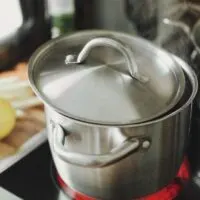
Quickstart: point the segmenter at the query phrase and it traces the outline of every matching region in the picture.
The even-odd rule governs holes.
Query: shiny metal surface
[[[106,46],[111,47],[117,50],[122,53],[122,54],[126,59],[126,63],[124,64],[128,66],[128,70],[131,76],[139,81],[143,83],[145,83],[149,80],[148,77],[145,77],[139,74],[138,71],[138,67],[134,57],[134,53],[127,47],[122,44],[121,42],[108,38],[99,37],[91,40],[85,45],[81,51],[77,56],[77,58],[75,61],[75,57],[73,58],[74,55],[67,55],[66,58],[65,63],[68,64],[80,64],[84,62],[87,58],[89,56],[90,50],[91,52],[93,48],[100,46]]]
[[[107,125],[129,125],[150,120],[155,118],[169,111],[180,99],[184,91],[185,81],[184,75],[179,64],[176,63],[168,53],[158,48],[145,40],[125,34],[111,31],[85,31],[73,35],[55,39],[41,47],[35,54],[30,61],[29,68],[29,77],[32,86],[37,95],[41,97],[44,102],[69,118],[88,123]],[[88,41],[99,37],[104,37],[116,40],[115,43],[109,42],[109,46],[115,46],[115,49],[111,48],[99,47],[91,46],[88,49],[90,52],[86,59],[82,57],[85,62],[76,64],[65,64],[65,59],[67,55],[73,54],[78,56],[82,49]],[[130,51],[134,54],[135,62],[133,65],[133,59],[130,58]],[[149,78],[147,82],[140,82],[143,77]],[[123,48],[119,45],[116,41],[123,43]],[[137,79],[132,79],[131,73]],[[105,40],[100,44],[106,43]]]
[[[182,163],[184,152],[184,148],[188,138],[190,114],[190,107],[189,107],[177,115],[160,122],[148,126],[135,128],[123,128],[118,130],[130,137],[144,137],[142,136],[150,137],[151,143],[150,148],[146,151],[141,150],[128,155],[124,158],[114,164],[99,168],[82,167],[65,162],[57,155],[53,148],[53,144],[50,136],[52,130],[48,127],[49,140],[54,161],[59,174],[66,183],[72,188],[78,191],[98,199],[131,199],[153,193],[171,182],[176,175],[181,163]],[[96,155],[108,153],[115,146],[120,144],[124,141],[116,141],[114,129],[110,128],[95,128],[73,123],[73,124],[70,128],[65,118],[61,123],[64,128],[69,130],[71,133],[65,143],[65,148],[66,148],[73,152]],[[62,121],[52,112],[48,112],[47,120],[54,118],[55,121]]]
[[[156,191],[168,184],[174,179],[182,162],[190,128],[191,111],[192,103],[197,91],[198,86],[197,77],[188,65],[176,57],[175,59],[182,67],[187,76],[188,82],[192,86],[192,90],[188,93],[186,101],[181,104],[171,113],[155,120],[143,123],[126,126],[99,126],[72,120],[60,114],[50,107],[46,106],[46,113],[48,136],[53,157],[57,170],[64,181],[71,187],[76,190],[98,199],[123,199],[128,200],[143,196]],[[136,152],[131,153],[124,158],[113,164],[102,167],[82,167],[74,165],[62,160],[57,154],[54,148],[53,142],[53,133],[51,121],[56,124],[60,124],[64,129],[68,139],[62,140],[66,151],[82,154],[87,154],[96,156],[109,153],[115,147],[123,143],[125,137],[116,137],[116,133],[119,132],[127,138],[139,138],[147,137],[151,144],[146,150],[143,148],[137,149]]]
[[[151,142],[146,139],[140,138],[141,139],[133,138],[127,138],[120,132],[116,130],[114,134],[115,134],[115,138],[118,137],[125,137],[124,141],[118,146],[111,149],[109,153],[99,154],[98,155],[92,154],[85,154],[81,153],[71,152],[66,148],[64,146],[63,141],[65,141],[66,140],[63,128],[60,125],[56,124],[53,130],[53,136],[54,138],[52,139],[53,143],[53,147],[55,152],[59,157],[62,160],[68,163],[79,166],[84,167],[93,167],[95,168],[100,167],[104,167],[113,164],[126,157],[131,153],[132,153],[137,150],[140,146],[144,149],[146,150],[150,147],[150,143]]]

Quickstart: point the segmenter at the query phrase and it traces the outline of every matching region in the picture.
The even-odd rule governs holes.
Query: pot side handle
[[[112,164],[126,157],[131,153],[137,150],[138,150],[141,145],[139,139],[133,138],[129,138],[126,140],[120,145],[112,149],[109,153],[105,154],[96,155],[88,154],[84,154],[72,152],[67,150],[63,145],[65,137],[64,131],[60,125],[56,124],[52,133],[53,138],[52,136],[53,149],[56,154],[59,158],[65,162],[75,165],[83,167],[99,168],[107,166]],[[142,146],[144,149],[148,149],[150,145],[150,142],[146,140],[142,142]]]

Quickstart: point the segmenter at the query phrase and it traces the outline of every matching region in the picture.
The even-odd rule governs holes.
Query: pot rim
[[[45,43],[34,52],[30,59],[28,63],[28,74],[29,82],[33,90],[36,94],[42,101],[44,104],[51,108],[58,113],[67,118],[82,124],[86,124],[91,126],[112,127],[123,127],[121,128],[128,127],[137,127],[147,125],[151,125],[151,124],[159,122],[171,117],[177,114],[183,110],[192,103],[197,93],[198,87],[198,81],[195,73],[191,67],[185,62],[178,57],[172,54],[172,55],[175,60],[176,61],[181,64],[181,67],[189,78],[190,81],[192,85],[192,92],[190,96],[184,105],[170,113],[158,118],[150,120],[151,121],[146,121],[138,123],[122,124],[112,124],[106,123],[108,124],[103,124],[95,122],[89,122],[79,119],[74,118],[65,114],[59,109],[54,107],[48,100],[45,96],[41,95],[41,94],[35,85],[35,82],[33,78],[34,63],[37,62],[35,59],[36,58],[38,53],[42,51],[45,51],[48,45],[53,42],[56,42],[67,36],[62,36],[57,38],[56,38],[49,41]],[[92,30],[92,32],[101,31],[103,33],[109,33],[113,31]],[[119,33],[121,34],[129,37],[132,35],[125,33]],[[86,30],[81,32],[85,33],[90,32],[91,34],[91,31]],[[166,52],[166,51],[162,49],[162,50]]]

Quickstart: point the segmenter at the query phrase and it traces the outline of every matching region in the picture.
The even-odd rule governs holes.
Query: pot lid
[[[41,97],[46,105],[50,105],[60,113],[70,118],[84,122],[97,124],[110,125],[123,125],[144,122],[155,118],[169,111],[179,100],[183,93],[185,85],[185,81],[183,72],[181,68],[168,53],[156,47],[152,44],[143,39],[124,34],[118,32],[104,31],[84,31],[75,34],[54,39],[49,42],[36,51],[29,63],[29,77],[31,84],[37,95]]]

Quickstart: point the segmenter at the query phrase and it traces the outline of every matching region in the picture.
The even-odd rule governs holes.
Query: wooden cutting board
[[[27,80],[28,78],[28,76],[27,63],[19,63],[14,69],[7,71],[1,72],[0,74],[0,78],[12,76],[17,76],[21,79],[23,80]]]
[[[23,117],[18,119],[14,128],[10,135],[2,140],[0,140],[0,159],[5,157],[16,153],[24,143],[28,140],[33,136],[40,133],[45,127],[45,121],[44,110],[43,106],[39,106],[41,107],[35,107],[24,110],[24,115]],[[2,77],[6,77],[16,75],[18,76],[22,79],[27,79],[27,67],[25,63],[21,64],[20,64],[13,70],[8,72],[0,73],[0,78]]]

